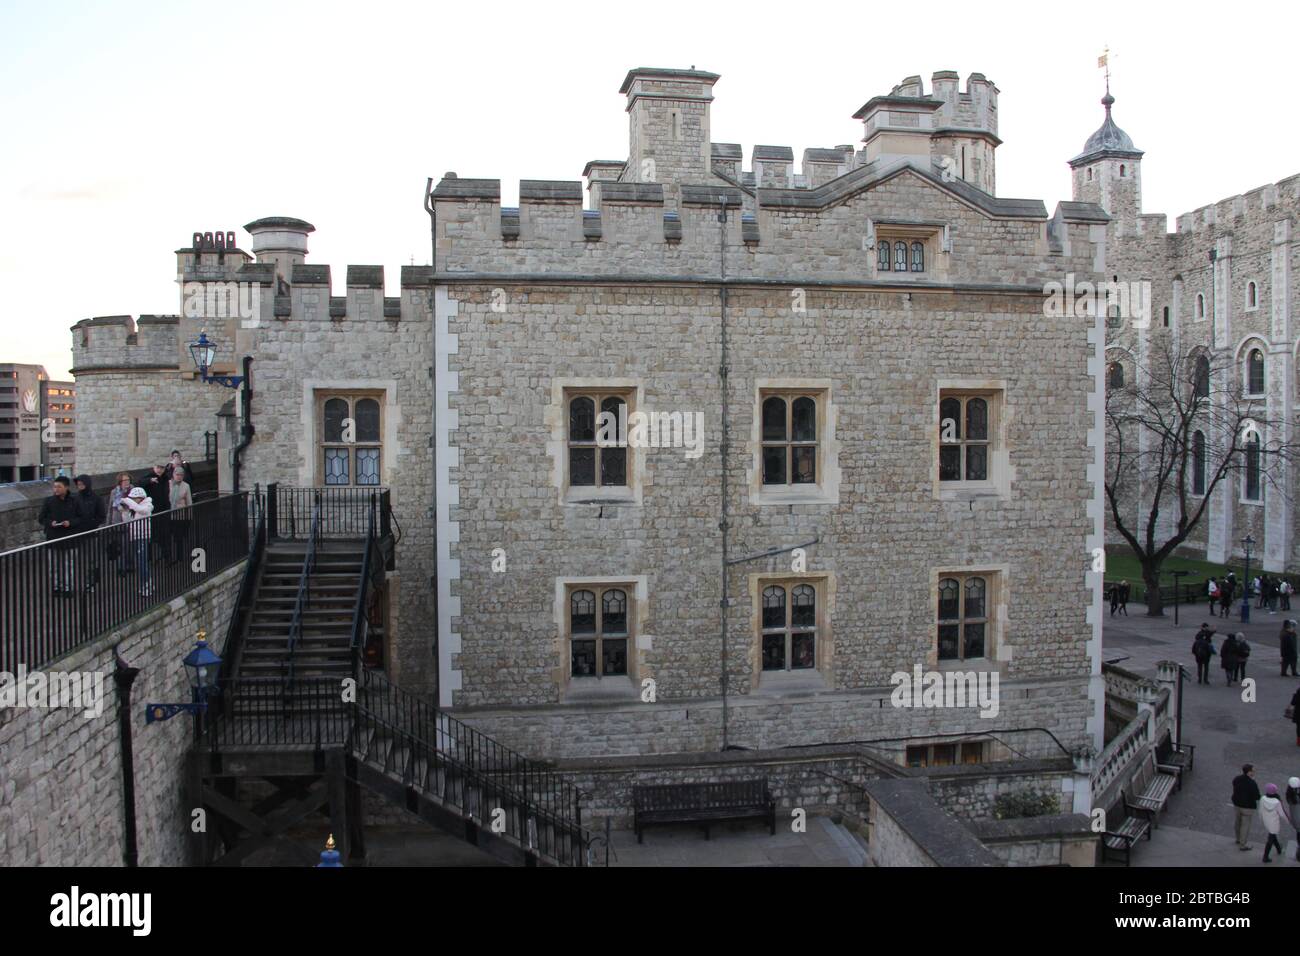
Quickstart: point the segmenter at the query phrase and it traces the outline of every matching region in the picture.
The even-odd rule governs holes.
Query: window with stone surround
[[[762,591],[760,650],[761,669],[765,672],[780,671],[817,670],[817,648],[818,589],[815,581],[765,581]]]
[[[1206,438],[1203,431],[1198,430],[1193,434],[1192,451],[1192,494],[1204,497],[1206,485],[1206,477],[1207,455]]]
[[[816,485],[819,479],[818,404],[821,395],[819,391],[766,390],[761,394],[762,484],[782,486]]]
[[[1195,318],[1198,320],[1204,320],[1206,316],[1205,311],[1205,298],[1203,294],[1198,293],[1195,300]]]
[[[632,411],[631,392],[626,389],[565,390],[567,488],[610,488],[627,489],[631,449],[627,445],[627,421]]]
[[[1244,443],[1243,448],[1244,463],[1242,499],[1249,502],[1262,502],[1261,461],[1261,444],[1258,432],[1252,432]]]
[[[567,637],[569,648],[569,674],[573,678],[627,677],[628,673],[629,648],[634,639],[631,609],[632,584],[618,582],[609,584],[586,584],[569,586],[567,596]]]
[[[984,743],[979,741],[963,741],[959,742],[924,744],[906,746],[905,761],[907,766],[915,768],[961,764],[978,764],[984,762]]]
[[[891,225],[878,228],[876,271],[910,274],[924,273],[932,250],[926,248],[934,242],[937,231],[933,226],[910,226]]]
[[[320,391],[316,393],[317,457],[321,484],[328,486],[379,486],[382,482],[382,419],[383,393],[379,391],[341,392]]]
[[[1209,358],[1203,353],[1198,353],[1194,358],[1193,381],[1193,397],[1200,399],[1208,398],[1210,393],[1210,378],[1211,372]]]
[[[971,392],[945,389],[940,392],[939,413],[940,422],[939,467],[940,483],[983,483],[991,480],[991,457],[996,429],[994,418],[998,404],[998,393],[990,391]]]
[[[937,657],[939,661],[961,661],[991,658],[994,590],[998,579],[995,572],[943,573],[939,575],[937,593]]]
[[[1258,292],[1256,282],[1250,280],[1246,286],[1245,309],[1248,311],[1252,311],[1258,308]]]
[[[1119,362],[1110,362],[1107,368],[1107,388],[1118,389],[1123,388],[1125,383],[1125,376],[1123,364]]]
[[[1249,351],[1245,365],[1245,394],[1249,396],[1263,396],[1265,389],[1265,366],[1264,355],[1261,349],[1256,348]]]

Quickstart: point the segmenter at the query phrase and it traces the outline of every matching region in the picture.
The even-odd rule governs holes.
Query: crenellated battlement
[[[175,315],[145,315],[138,318],[128,315],[104,316],[81,320],[71,327],[73,334],[74,374],[93,368],[121,368],[164,369],[177,367],[176,342],[180,317]]]
[[[945,179],[943,165],[927,157],[870,162],[809,186],[749,186],[720,179],[714,184],[679,183],[672,205],[665,183],[588,179],[594,209],[583,209],[581,182],[521,181],[518,207],[502,207],[500,180],[460,178],[450,173],[433,189],[439,272],[495,275],[561,273],[577,276],[650,275],[687,278],[709,277],[719,270],[719,206],[731,209],[727,225],[728,275],[768,280],[874,280],[911,283],[976,281],[989,273],[988,262],[1006,260],[1008,277],[1027,280],[1063,271],[1061,258],[1079,258],[1070,268],[1082,272],[1091,267],[1096,224],[1107,221],[1103,212],[1090,204],[1062,204],[1049,240],[1047,210],[1040,201],[997,198],[958,179]],[[877,234],[924,241],[931,266],[918,273],[877,272]],[[850,148],[806,151],[805,166],[823,164],[837,170],[848,163]],[[788,166],[793,158],[789,148],[755,147],[755,162]],[[739,147],[722,143],[714,154],[723,163],[739,163]],[[776,178],[790,181],[783,169]]]
[[[1176,219],[1176,233],[1181,235],[1209,231],[1231,231],[1235,220],[1267,217],[1278,218],[1300,214],[1300,174],[1237,195],[1231,196],[1180,215]]]

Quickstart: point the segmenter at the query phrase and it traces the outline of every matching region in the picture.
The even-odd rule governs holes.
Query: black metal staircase
[[[569,783],[361,665],[369,630],[368,599],[392,557],[387,491],[358,496],[354,489],[270,489],[225,649],[220,696],[212,702],[203,748],[206,766],[193,772],[200,800],[224,818],[220,832],[227,856],[214,859],[212,841],[201,841],[200,862],[237,862],[292,824],[327,803],[346,856],[363,853],[359,786],[506,862],[518,865],[590,865],[591,836],[582,825],[578,793]],[[295,790],[297,812],[258,822],[229,801],[238,775],[257,776]]]

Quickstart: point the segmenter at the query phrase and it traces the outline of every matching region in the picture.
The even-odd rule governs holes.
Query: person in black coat
[[[1220,653],[1221,666],[1225,672],[1228,686],[1231,686],[1235,678],[1236,670],[1238,665],[1236,640],[1234,635],[1230,634],[1224,638]]]
[[[1209,684],[1209,670],[1212,657],[1218,654],[1212,643],[1212,636],[1215,632],[1204,623],[1196,634],[1192,648],[1192,653],[1197,665],[1197,678],[1198,684]]]
[[[107,507],[103,498],[94,491],[91,477],[85,474],[75,477],[77,491],[76,500],[80,514],[80,519],[77,530],[81,532],[91,531],[105,524],[107,517]],[[98,542],[92,542],[86,545],[85,553],[88,563],[89,580],[86,585],[86,591],[93,591],[98,583],[100,570],[98,564]]]
[[[81,511],[75,498],[70,494],[70,482],[66,477],[60,476],[53,481],[53,495],[43,503],[37,520],[44,533],[47,541],[58,542],[79,532],[82,519]],[[72,594],[73,570],[72,542],[52,544],[47,550],[51,565],[52,593],[56,595]]]
[[[1281,666],[1281,676],[1288,676],[1288,668],[1291,676],[1298,676],[1296,667],[1298,646],[1294,620],[1287,620],[1284,624],[1280,636]]]
[[[1296,726],[1296,740],[1297,746],[1300,746],[1300,689],[1297,689],[1291,700],[1291,706],[1293,714],[1292,719]]]
[[[170,479],[166,468],[161,465],[155,465],[139,480],[139,486],[145,490],[153,505],[152,516],[153,527],[159,532],[152,535],[152,548],[157,550],[165,558],[169,539],[169,526],[166,518],[157,517],[170,510]]]

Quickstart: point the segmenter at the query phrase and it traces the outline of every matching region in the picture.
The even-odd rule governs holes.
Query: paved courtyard
[[[1104,659],[1143,675],[1155,677],[1157,660],[1177,660],[1187,668],[1183,712],[1183,740],[1196,746],[1194,772],[1186,776],[1183,788],[1172,797],[1150,842],[1143,841],[1134,854],[1135,866],[1262,866],[1263,828],[1256,817],[1251,836],[1252,852],[1239,852],[1233,838],[1233,812],[1230,805],[1231,781],[1246,761],[1254,764],[1259,788],[1272,781],[1284,793],[1288,777],[1300,775],[1300,749],[1295,742],[1294,725],[1282,717],[1300,679],[1280,676],[1279,633],[1286,617],[1300,619],[1300,610],[1271,613],[1251,607],[1251,624],[1241,625],[1237,609],[1231,618],[1211,620],[1206,605],[1180,608],[1180,623],[1175,627],[1171,608],[1163,619],[1148,619],[1143,605],[1133,604],[1128,617],[1106,615],[1103,638]],[[1244,703],[1240,686],[1227,687],[1217,656],[1213,661],[1210,685],[1198,685],[1190,649],[1195,631],[1204,620],[1216,629],[1215,648],[1220,648],[1225,633],[1243,631],[1252,647],[1246,676],[1256,680],[1256,702]],[[1297,866],[1295,832],[1283,829],[1285,866]]]

